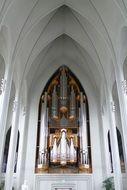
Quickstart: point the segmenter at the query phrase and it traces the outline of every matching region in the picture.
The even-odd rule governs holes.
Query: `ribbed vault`
[[[122,67],[126,54],[125,48],[126,46],[126,23],[127,9],[126,2],[123,0],[104,1],[98,0],[94,1],[90,0],[83,1],[69,0],[62,0],[60,1],[56,0],[52,1],[48,0],[47,1],[37,0],[27,0],[17,1],[3,0],[0,4],[0,19],[1,27],[0,38],[1,42],[0,49],[1,55],[4,59],[6,65],[10,64],[14,65],[14,72],[13,79],[16,86],[17,87],[23,88],[25,92],[27,88],[32,88],[43,72],[46,67],[50,67],[50,64],[53,64],[55,60],[67,60],[74,63],[70,66],[73,67],[73,64],[77,64],[87,77],[93,87],[94,86],[97,90],[99,94],[103,86],[109,83],[114,84],[114,66],[118,65]]]

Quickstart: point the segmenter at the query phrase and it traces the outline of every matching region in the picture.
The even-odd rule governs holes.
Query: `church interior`
[[[104,186],[104,181],[112,179],[112,189],[119,190],[127,190],[127,0],[26,0],[1,0],[0,3],[0,189],[9,190],[100,190],[107,189]]]

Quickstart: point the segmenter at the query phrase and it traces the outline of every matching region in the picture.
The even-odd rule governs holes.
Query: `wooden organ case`
[[[44,172],[55,173],[73,173],[84,172],[91,173],[92,169],[91,163],[90,136],[89,122],[88,107],[87,99],[83,89],[74,75],[66,66],[61,66],[58,70],[53,76],[48,83],[45,88],[42,94],[40,101],[39,111],[38,128],[37,146],[36,157],[36,166],[35,171],[38,173]]]

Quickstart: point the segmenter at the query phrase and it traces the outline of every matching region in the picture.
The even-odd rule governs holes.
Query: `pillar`
[[[119,156],[118,143],[116,130],[115,113],[115,106],[113,101],[112,96],[111,94],[107,92],[107,93],[109,96],[107,99],[108,107],[107,105],[108,111],[107,109],[109,116],[110,130],[111,146],[112,150],[113,164],[114,178],[115,186],[115,190],[121,190],[123,189],[122,184],[122,177],[121,172],[120,161]]]
[[[104,174],[107,176],[110,172],[111,174],[112,168],[111,166],[110,155],[108,143],[108,132],[109,128],[108,130],[109,123],[107,119],[107,114],[106,109],[103,114],[102,112],[102,122],[103,128],[102,130],[103,134],[102,139],[104,139],[104,148],[103,152],[104,151],[102,156],[104,157],[102,157],[104,164]]]
[[[3,78],[1,87],[2,93],[0,97],[0,172],[2,169],[2,165],[3,155],[5,139],[6,133],[5,135],[6,130],[6,126],[8,110],[10,96],[12,81],[13,68],[12,65],[9,65],[6,70],[5,73],[4,80]]]
[[[20,118],[20,122],[19,122],[22,127],[22,129],[20,131],[20,135],[19,148],[18,155],[17,170],[17,188],[15,189],[19,190],[21,189],[21,185],[23,182],[24,178],[24,174],[23,167],[24,169],[24,164],[25,150],[24,152],[26,145],[26,136],[27,132],[26,123],[26,109],[28,109],[24,106],[21,113]]]
[[[121,119],[122,126],[123,136],[123,144],[124,151],[125,167],[127,172],[127,81],[125,80],[124,79],[123,70],[122,72],[119,68],[119,72],[116,72],[116,80],[118,95],[120,109]]]
[[[19,95],[20,95],[18,90],[17,90],[14,102],[13,108],[12,125],[10,140],[9,148],[8,159],[6,175],[5,180],[5,190],[12,190],[13,177],[14,169],[15,156],[17,143],[18,130],[19,114],[20,104],[19,99]]]

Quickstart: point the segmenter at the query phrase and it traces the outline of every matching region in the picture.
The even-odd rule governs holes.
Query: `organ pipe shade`
[[[60,111],[63,113],[67,112],[67,78],[64,67],[62,70],[62,72],[60,78]]]
[[[58,99],[56,91],[56,86],[54,86],[54,89],[52,95],[52,103],[51,112],[52,118],[57,119],[58,119]]]
[[[61,140],[61,149],[60,158],[61,156],[60,164],[62,165],[66,165],[67,160],[66,157],[66,153],[67,155],[66,150],[66,129],[62,129],[61,131],[62,135]]]
[[[73,119],[74,119],[76,115],[76,106],[75,97],[75,93],[73,87],[73,85],[71,89],[70,102],[70,117],[68,118]]]

